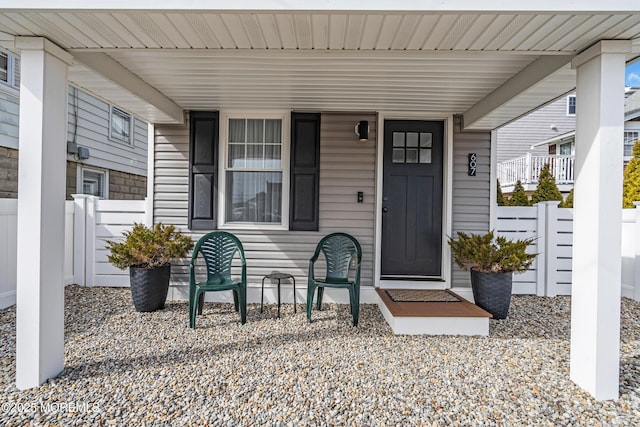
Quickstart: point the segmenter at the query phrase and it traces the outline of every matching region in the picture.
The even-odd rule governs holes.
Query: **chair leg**
[[[239,310],[238,292],[238,291],[234,289],[233,291],[232,289],[234,301],[234,307],[236,312],[240,311]]]
[[[194,291],[194,300],[192,304],[190,304],[190,327],[195,330],[196,322],[196,316],[198,308],[199,303],[198,305],[199,298],[200,296],[198,291]]]
[[[311,322],[311,314],[313,302],[313,298],[315,291],[315,287],[309,283],[307,291],[307,305],[306,303],[307,316],[308,322]]]
[[[317,290],[318,290],[317,303],[317,310],[321,311],[322,299],[323,299],[324,287],[318,287]]]
[[[358,326],[359,316],[359,289],[354,287],[353,291],[353,295],[352,299],[353,301],[351,310],[353,318],[353,325],[354,327]]]
[[[242,287],[241,286],[238,292],[234,291],[234,296],[236,293],[238,294],[239,306],[241,318],[241,324],[245,325],[246,321],[246,314],[247,298],[246,293],[247,295],[246,287]]]
[[[200,292],[198,298],[198,314],[201,315],[202,315],[204,304],[205,296],[205,292]]]

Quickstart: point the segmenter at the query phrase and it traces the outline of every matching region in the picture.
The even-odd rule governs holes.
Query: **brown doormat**
[[[385,291],[393,302],[460,302],[461,300],[447,291],[441,290],[419,290],[397,289],[389,289]]]

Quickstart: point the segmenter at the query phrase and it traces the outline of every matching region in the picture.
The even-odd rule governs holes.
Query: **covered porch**
[[[577,87],[578,98],[575,216],[575,287],[573,292],[571,378],[599,399],[615,399],[618,395],[620,305],[620,218],[613,212],[593,207],[620,205],[622,173],[609,173],[623,156],[608,143],[622,139],[624,63],[639,54],[640,16],[622,1],[606,8],[564,11],[547,1],[542,12],[519,8],[504,11],[497,2],[482,5],[481,11],[470,1],[448,1],[438,10],[420,9],[410,2],[369,10],[354,2],[335,8],[303,1],[289,7],[274,4],[227,9],[196,1],[181,9],[141,0],[119,5],[119,9],[90,9],[70,1],[55,9],[44,9],[38,0],[0,10],[1,44],[20,55],[22,63],[18,241],[38,243],[18,245],[17,336],[17,383],[20,388],[35,387],[64,369],[62,259],[64,207],[65,90],[67,81],[138,115],[156,125],[148,169],[149,194],[153,194],[153,221],[164,220],[191,230],[195,203],[189,181],[194,170],[191,122],[194,112],[209,112],[228,133],[229,120],[255,118],[283,121],[283,135],[289,134],[290,112],[320,115],[320,157],[332,156],[341,167],[319,166],[320,185],[318,233],[345,226],[355,216],[368,257],[368,287],[395,286],[412,275],[405,272],[399,278],[385,272],[384,239],[384,148],[396,143],[384,136],[392,121],[437,123],[442,129],[439,211],[438,256],[433,270],[419,275],[432,287],[468,290],[467,274],[452,267],[445,237],[459,231],[488,231],[495,222],[495,145],[491,130]],[[249,236],[268,269],[270,248],[260,251],[259,243],[275,244],[284,254],[305,252],[311,232],[291,234],[288,200],[284,196],[277,226],[247,228],[227,222],[223,185],[203,211],[208,225],[227,227]],[[373,124],[370,142],[362,146],[345,145],[345,132],[333,136],[332,129],[345,129],[364,119]],[[352,192],[341,193],[347,182],[363,188],[363,204],[336,216],[335,205],[355,202]],[[210,176],[225,179],[226,156],[210,160]],[[289,140],[283,139],[281,164],[289,165]],[[294,256],[273,262],[296,268]],[[284,193],[289,189],[287,165],[282,172]],[[468,160],[475,153],[478,167],[472,174]],[[414,148],[406,144],[403,156]],[[333,143],[334,151],[321,151]]]

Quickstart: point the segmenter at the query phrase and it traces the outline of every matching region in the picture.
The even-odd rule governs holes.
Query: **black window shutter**
[[[218,150],[218,112],[190,112],[189,153],[189,214],[188,227],[192,230],[212,230],[217,228],[217,205],[216,201]]]
[[[320,161],[320,114],[314,113],[292,113],[291,157],[290,178],[290,230],[305,231],[317,231],[319,227],[319,183]]]

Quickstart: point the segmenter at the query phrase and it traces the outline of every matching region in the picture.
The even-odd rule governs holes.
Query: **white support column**
[[[621,218],[622,192],[624,93],[625,52],[631,49],[630,41],[601,41],[574,59],[572,66],[577,69],[576,164],[574,219],[570,378],[599,400],[617,399],[619,395],[620,301],[621,289]]]
[[[21,389],[36,387],[62,371],[64,359],[64,249],[67,95],[67,67],[72,61],[72,57],[64,51],[44,38],[32,37],[17,37],[15,45],[21,52],[21,69],[19,135],[20,146],[18,191],[17,300],[16,386]]]

